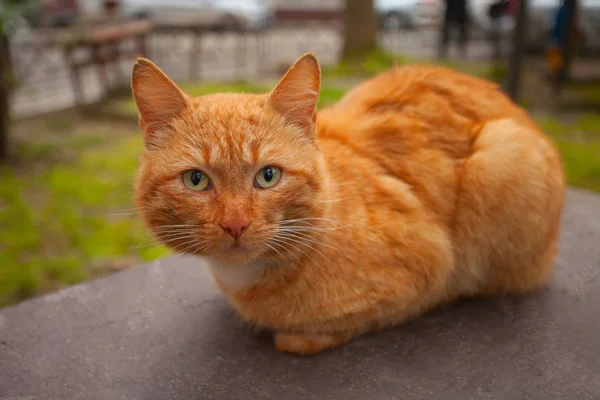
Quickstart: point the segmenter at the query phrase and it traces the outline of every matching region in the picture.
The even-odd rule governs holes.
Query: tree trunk
[[[517,17],[516,26],[514,30],[512,41],[512,52],[510,58],[508,74],[506,84],[506,91],[510,97],[514,102],[518,101],[521,77],[521,73],[523,62],[525,48],[527,16],[527,0],[519,0],[519,9]]]
[[[11,76],[10,75],[11,68],[10,63],[8,37],[0,31],[0,162],[4,160],[7,156],[8,151],[9,105],[9,88]]]
[[[377,45],[378,22],[375,11],[373,0],[346,0],[344,12],[344,43],[342,55],[343,58],[349,58],[364,55],[372,52],[376,49]]]

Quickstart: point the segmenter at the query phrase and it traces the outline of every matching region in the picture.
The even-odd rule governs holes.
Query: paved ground
[[[581,191],[569,191],[555,276],[549,288],[527,298],[517,299],[499,298],[467,302],[448,307],[391,330],[357,340],[344,347],[305,359],[275,352],[268,334],[257,334],[235,317],[204,273],[199,259],[173,258],[134,268],[107,278],[80,285],[0,311],[0,400],[75,399],[279,399],[448,399],[530,399],[600,399],[600,245],[600,198]]]

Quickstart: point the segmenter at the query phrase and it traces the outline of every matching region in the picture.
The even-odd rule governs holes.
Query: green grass
[[[253,93],[267,93],[278,83],[274,81],[270,84],[255,84],[243,82],[207,83],[200,84],[196,83],[183,83],[179,85],[185,93],[194,96],[198,96],[224,92]],[[324,86],[322,88],[319,100],[319,106],[322,107],[335,103],[344,95],[345,89],[334,86]],[[138,111],[134,102],[130,97],[116,102],[114,111],[123,115],[136,116]]]
[[[185,82],[178,84],[184,92],[192,96],[199,96],[217,93],[229,92],[246,93],[265,93],[272,89],[270,86],[243,82],[226,82],[188,83]],[[116,102],[114,111],[126,115],[137,116],[137,108],[133,100],[129,97]]]
[[[378,50],[366,56],[346,59],[332,66],[323,67],[323,75],[325,79],[367,77],[389,70],[394,65],[400,66],[410,64],[437,65],[497,82],[502,82],[505,78],[507,72],[505,64],[491,64],[487,62],[474,62],[464,63],[451,60],[439,61],[433,61],[428,59],[410,58],[394,55]]]
[[[596,83],[591,83],[579,88],[575,89],[585,100],[591,103],[599,105],[600,109],[600,83],[594,82]]]
[[[567,122],[564,122],[552,117],[540,118],[538,122],[542,129],[552,138],[560,152],[563,160],[567,181],[570,185],[595,191],[600,193],[600,113],[591,113],[582,115]]]
[[[136,215],[124,215],[133,213],[132,179],[137,166],[137,159],[143,148],[141,137],[132,125],[116,126],[105,123],[75,122],[72,126],[57,119],[22,123],[14,127],[12,138],[14,144],[13,161],[0,168],[0,288],[0,306],[5,305],[143,261],[150,260],[168,253],[166,249],[156,246],[138,247],[142,243],[148,243],[146,232]]]
[[[335,65],[323,67],[322,71],[324,78],[368,77],[379,73],[391,68],[394,64],[401,65],[407,62],[405,58],[387,53],[378,50],[365,57],[349,58]]]

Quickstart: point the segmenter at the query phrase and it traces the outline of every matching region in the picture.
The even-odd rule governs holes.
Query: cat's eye
[[[183,173],[182,178],[184,185],[188,188],[195,191],[202,191],[210,189],[210,180],[208,176],[204,172],[197,170],[189,170]]]
[[[278,167],[268,166],[261,169],[256,175],[254,181],[254,185],[255,187],[264,189],[269,188],[273,186],[280,180],[281,176],[281,171]]]

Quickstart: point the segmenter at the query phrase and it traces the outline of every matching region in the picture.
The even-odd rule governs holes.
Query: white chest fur
[[[242,289],[251,285],[260,279],[263,275],[266,267],[261,264],[225,264],[213,258],[207,258],[207,263],[206,263],[208,270],[215,280],[216,280],[229,291],[234,291]]]

